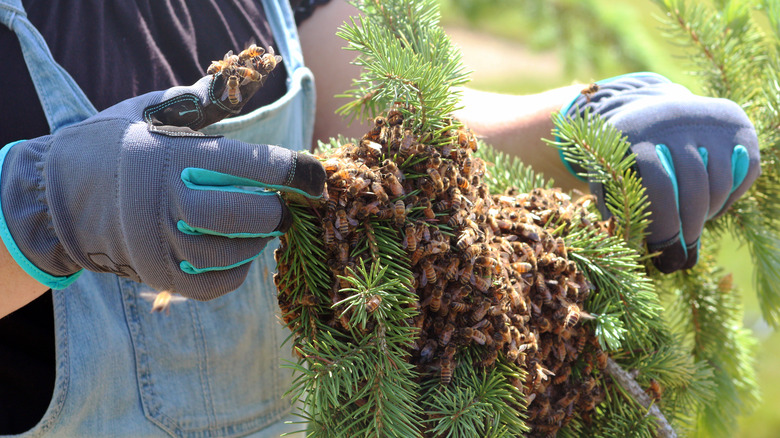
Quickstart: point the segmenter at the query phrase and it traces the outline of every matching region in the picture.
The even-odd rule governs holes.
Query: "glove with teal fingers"
[[[623,133],[631,145],[630,151],[636,154],[636,170],[641,178],[650,202],[650,220],[647,240],[649,252],[661,254],[652,260],[659,270],[666,273],[690,268],[697,263],[700,236],[706,221],[724,213],[734,201],[744,194],[761,173],[758,143],[754,127],[740,106],[730,100],[697,96],[684,87],[654,73],[635,73],[597,82],[598,89],[594,94],[580,94],[562,113],[571,117],[580,116],[587,108],[590,114],[598,114]],[[595,193],[600,197],[603,204],[603,193]]]
[[[218,98],[225,86],[222,76],[206,76],[192,86],[145,94],[122,102],[82,122],[59,130],[55,134],[8,145],[0,151],[0,236],[17,263],[33,277],[52,288],[65,288],[85,269],[98,272],[109,272],[198,300],[213,299],[237,288],[245,280],[251,261],[260,254],[269,240],[285,232],[291,223],[290,213],[277,191],[292,191],[314,199],[322,194],[326,175],[318,160],[277,146],[250,144],[224,138],[203,135],[198,129],[236,112],[239,106]],[[245,102],[258,87],[256,81],[241,89]]]

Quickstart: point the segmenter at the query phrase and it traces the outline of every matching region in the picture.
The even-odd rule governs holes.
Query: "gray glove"
[[[697,262],[699,239],[705,222],[725,212],[734,201],[745,193],[760,174],[760,157],[755,129],[743,110],[730,100],[697,96],[684,87],[654,73],[635,73],[598,82],[599,90],[592,94],[582,94],[561,112],[571,117],[581,114],[587,109],[593,114],[599,114],[624,134],[632,145],[630,151],[636,154],[636,168],[651,203],[647,242],[649,251],[661,253],[653,261],[660,271],[667,273],[690,268]],[[604,193],[595,193],[603,200]]]
[[[293,191],[312,198],[321,196],[326,174],[318,160],[280,147],[252,144],[204,135],[196,130],[236,112],[261,85],[256,81],[241,85],[242,102],[234,105],[223,97],[226,84],[224,75],[206,76],[190,87],[178,87],[126,100],[80,123],[59,130],[53,135],[13,143],[0,150],[0,236],[13,257],[30,275],[52,288],[64,288],[78,276],[82,268],[99,272],[110,272],[145,283],[156,289],[172,291],[197,300],[213,299],[238,287],[245,278],[252,260],[258,256],[270,239],[283,233],[290,225],[290,213],[275,190]]]

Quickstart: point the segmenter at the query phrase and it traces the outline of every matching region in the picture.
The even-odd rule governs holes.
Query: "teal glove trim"
[[[251,262],[262,254],[262,250],[260,253],[247,259],[228,266],[220,266],[201,268],[194,267],[191,263],[185,260],[180,263],[180,269],[184,272],[190,274],[199,274],[214,271],[219,271],[232,269],[245,264]]]
[[[37,281],[47,286],[52,289],[64,289],[76,280],[82,273],[83,269],[69,276],[61,277],[54,276],[43,271],[33,264],[21,251],[13,239],[2,211],[2,206],[0,203],[0,237],[9,253],[23,270]],[[7,144],[4,148],[0,149],[0,170],[2,170],[4,160],[12,146],[26,140],[21,140]]]
[[[672,183],[674,191],[675,201],[677,212],[679,217],[680,213],[679,196],[679,189],[675,171],[671,154],[667,146],[662,144],[656,144],[656,152],[663,167],[670,179]],[[685,258],[687,259],[687,248],[682,227],[682,221],[681,221],[679,234],[681,245],[685,254]]]
[[[318,199],[323,195],[312,196],[302,190],[282,185],[267,184],[252,179],[240,177],[206,169],[198,168],[186,168],[182,170],[181,179],[188,188],[196,190],[212,190],[228,192],[238,192],[262,195],[276,195],[275,191],[280,191],[296,193],[311,199]],[[252,187],[260,190],[251,190]],[[273,191],[264,190],[269,189]]]
[[[732,175],[733,181],[730,193],[733,193],[742,183],[746,177],[749,167],[749,158],[747,150],[743,145],[737,145],[734,149],[732,155]]]
[[[283,235],[284,233],[280,231],[275,231],[268,233],[221,233],[211,230],[203,228],[194,227],[188,224],[184,220],[179,220],[177,223],[178,230],[189,235],[209,235],[220,236],[230,238],[257,238],[278,237]]]
[[[702,147],[698,147],[698,152],[702,160],[705,170],[707,170],[708,162],[708,154],[709,154],[707,149]]]
[[[625,78],[654,76],[670,84],[672,81],[662,75],[651,72],[633,72],[597,81],[594,83],[600,85]],[[564,157],[563,150],[559,148],[559,156],[566,169],[579,180],[584,182],[588,182],[587,179],[577,174],[571,165]],[[575,96],[569,103],[562,107],[558,115],[560,117],[565,117],[581,95],[581,93]],[[560,139],[556,132],[555,141],[559,143]]]

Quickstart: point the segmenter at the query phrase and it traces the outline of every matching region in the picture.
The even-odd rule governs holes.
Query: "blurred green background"
[[[696,92],[698,85],[696,78],[687,72],[689,65],[686,52],[663,35],[660,24],[661,9],[651,0],[441,0],[443,25],[452,39],[461,50],[466,66],[473,71],[470,87],[488,91],[511,93],[532,93],[577,82],[584,83],[624,73],[647,70],[660,73]],[[780,402],[780,367],[773,365],[780,362],[780,335],[769,327],[762,318],[753,285],[753,268],[749,252],[737,242],[727,239],[719,244],[720,264],[733,274],[735,284],[739,286],[743,296],[745,309],[744,323],[759,340],[756,363],[763,401],[759,408],[750,416],[741,419],[738,437],[780,437],[780,417],[777,413]]]

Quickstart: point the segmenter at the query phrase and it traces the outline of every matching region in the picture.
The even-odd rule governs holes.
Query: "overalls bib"
[[[40,422],[21,437],[51,435],[74,437],[93,436],[183,436],[187,437],[240,436],[276,437],[282,433],[302,429],[300,424],[283,424],[296,419],[291,401],[282,397],[291,385],[291,371],[279,366],[292,359],[289,345],[279,348],[290,333],[279,323],[275,289],[272,279],[275,268],[273,252],[279,242],[273,241],[253,263],[248,276],[240,289],[207,303],[188,300],[172,304],[170,314],[150,313],[152,303],[145,297],[151,288],[114,275],[86,272],[69,288],[53,291],[56,359],[56,378],[52,401]],[[286,94],[275,103],[209,127],[206,131],[249,142],[279,145],[294,149],[307,149],[312,141],[315,97],[312,73],[304,65],[295,23],[287,0],[263,0],[263,6],[288,75]],[[0,21],[18,34],[27,65],[52,131],[90,117],[96,111],[69,75],[53,60],[42,37],[27,20],[20,0],[0,0]]]

